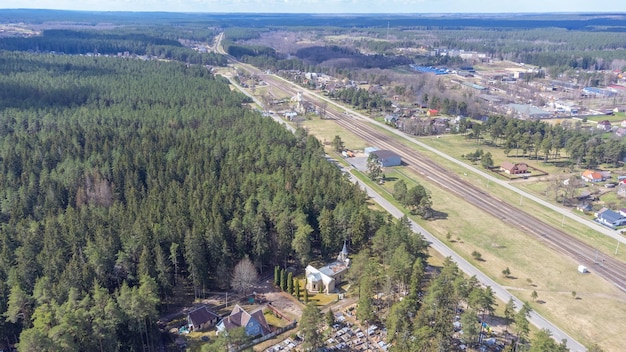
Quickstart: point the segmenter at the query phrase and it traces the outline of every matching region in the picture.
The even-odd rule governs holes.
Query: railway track
[[[369,122],[354,118],[347,117],[330,103],[326,108],[326,115],[335,119],[336,123],[345,128],[364,140],[376,145],[382,149],[392,150],[401,156],[408,168],[426,177],[433,183],[445,190],[452,193],[511,226],[523,229],[526,234],[533,237],[555,251],[569,257],[575,262],[586,266],[589,270],[610,282],[626,293],[626,263],[604,254],[598,254],[598,250],[561,230],[543,222],[535,217],[483,191],[472,184],[453,174],[430,159],[414,151],[408,152],[403,144],[372,126]],[[302,90],[294,85],[272,75],[266,75],[255,67],[246,64],[248,70],[256,74],[265,76],[272,84],[287,93],[293,95]],[[311,93],[304,91],[305,96]]]
[[[526,233],[556,251],[569,257],[578,263],[585,265],[592,271],[615,285],[622,290],[626,292],[626,263],[611,257],[602,254],[602,258],[598,259],[598,251],[591,246],[515,207],[479,189],[469,182],[448,171],[433,161],[417,153],[407,151],[405,146],[364,122],[351,118],[344,118],[338,115],[334,115],[338,124],[358,136],[382,149],[392,150],[401,156],[408,168],[426,177],[441,188],[452,193],[513,227],[520,228]]]

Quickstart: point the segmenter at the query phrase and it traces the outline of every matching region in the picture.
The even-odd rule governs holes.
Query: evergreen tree
[[[280,278],[280,288],[284,291],[286,291],[287,287],[287,277],[285,269],[281,269]]]
[[[320,331],[323,320],[322,315],[318,307],[313,303],[307,303],[304,309],[299,323],[300,331],[304,341],[303,346],[304,350],[309,350],[316,351],[319,347],[323,346],[323,337]]]
[[[288,293],[292,295],[294,291],[293,283],[293,279],[292,272],[289,272],[287,278],[287,293]]]
[[[329,308],[325,315],[325,321],[329,329],[330,328],[335,324],[335,318],[334,313],[332,310],[332,308]]]
[[[295,292],[295,296],[297,300],[300,300],[300,283],[298,279],[294,279]]]

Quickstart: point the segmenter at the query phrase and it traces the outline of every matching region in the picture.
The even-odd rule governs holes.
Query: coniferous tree
[[[293,276],[292,272],[289,272],[287,278],[287,287],[286,291],[290,294],[293,294],[294,290],[293,283]]]

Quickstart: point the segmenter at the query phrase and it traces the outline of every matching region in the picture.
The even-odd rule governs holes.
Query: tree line
[[[25,38],[13,37],[0,38],[0,50],[20,51],[52,52],[72,55],[89,54],[115,55],[126,52],[133,55],[148,55],[194,64],[201,64],[217,66],[226,66],[226,58],[213,53],[200,53],[189,48],[183,47],[174,34],[170,34],[167,30],[160,32],[140,32],[124,30],[98,31],[92,30],[70,30],[52,29],[43,31],[42,35]],[[205,39],[205,40],[213,37],[205,38],[209,33],[203,32],[199,34],[181,34],[187,37]]]
[[[527,120],[511,119],[500,116],[491,116],[484,124],[472,123],[470,132],[466,134],[467,138],[483,141],[489,138],[491,144],[502,147],[507,156],[522,156],[547,162],[564,158],[571,164],[577,167],[595,168],[604,163],[617,166],[622,160],[624,153],[624,144],[622,140],[617,138],[603,138],[602,134],[596,134],[594,129],[583,129],[580,122],[565,121],[560,124],[553,125],[537,120]],[[567,152],[562,156],[561,151]]]

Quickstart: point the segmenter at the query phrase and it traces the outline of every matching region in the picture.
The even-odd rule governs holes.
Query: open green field
[[[479,149],[485,152],[490,152],[495,165],[499,165],[506,161],[514,162],[524,162],[530,166],[547,172],[552,175],[560,175],[565,176],[565,172],[569,172],[569,167],[563,167],[559,165],[558,161],[564,161],[565,158],[558,159],[555,163],[551,158],[546,164],[542,159],[543,155],[539,153],[539,160],[534,159],[534,153],[531,154],[532,158],[523,155],[521,150],[512,149],[508,156],[504,153],[504,149],[486,144],[487,141],[492,142],[489,138],[478,143],[472,139],[468,139],[461,135],[444,135],[439,138],[429,137],[420,137],[419,141],[429,145],[444,153],[475,167],[481,168],[480,162],[473,163],[462,156],[474,152]],[[563,150],[559,153],[564,157],[567,153]]]
[[[616,123],[620,123],[626,119],[626,114],[622,112],[618,112],[613,115],[605,115],[591,116],[587,117],[587,120],[597,122],[607,120],[611,122],[612,124]]]

